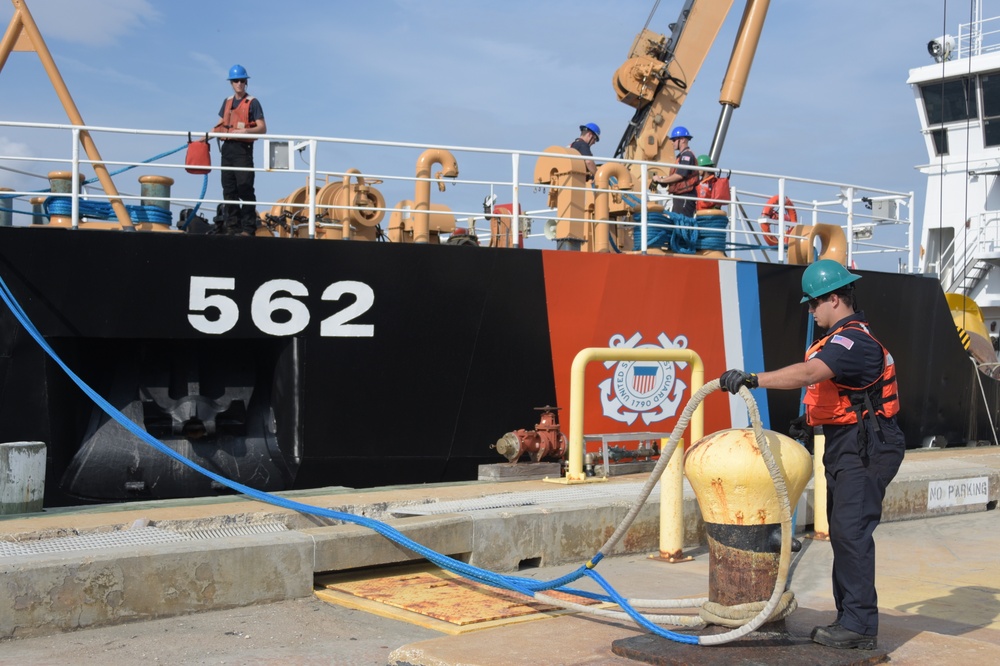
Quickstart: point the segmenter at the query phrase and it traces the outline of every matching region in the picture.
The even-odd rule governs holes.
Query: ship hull
[[[536,424],[540,405],[569,406],[571,360],[584,347],[687,347],[700,353],[710,380],[728,367],[771,368],[799,360],[813,330],[799,302],[801,268],[692,258],[380,243],[9,228],[0,229],[0,274],[34,325],[83,382],[165,444],[226,477],[269,491],[337,485],[354,487],[474,479],[479,464],[504,461],[490,446],[504,433]],[[111,421],[40,348],[5,307],[0,338],[0,441],[43,441],[49,446],[45,504],[198,496],[221,491],[209,480],[173,462]],[[903,411],[900,418],[910,449],[924,445],[931,436],[952,444],[990,438],[988,415],[998,412],[995,382],[980,387],[937,283],[921,277],[865,272],[858,294],[876,332],[896,357]],[[670,431],[691,393],[691,368],[680,364],[608,363],[587,368],[585,432]],[[768,427],[783,431],[799,411],[799,391],[756,391]],[[705,401],[705,432],[740,424],[740,409],[720,392]]]

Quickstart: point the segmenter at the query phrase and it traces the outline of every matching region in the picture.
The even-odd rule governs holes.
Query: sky
[[[572,142],[581,123],[597,122],[604,133],[594,155],[610,157],[633,111],[616,99],[610,81],[642,26],[666,33],[683,5],[682,0],[505,0],[499,3],[476,0],[286,0],[279,2],[256,0],[28,0],[31,10],[86,123],[92,125],[199,132],[209,130],[230,87],[225,79],[232,63],[243,64],[250,74],[249,92],[260,99],[270,133],[529,150]],[[926,183],[914,167],[927,161],[913,95],[905,82],[909,69],[931,63],[926,42],[968,21],[968,3],[925,0],[839,0],[835,2],[772,0],[742,105],[734,114],[720,164],[735,169],[793,175],[918,193],[918,207]],[[14,52],[0,74],[0,120],[63,123],[67,119],[35,55]],[[695,152],[707,152],[720,112],[718,93],[744,3],[736,2],[676,121],[691,130]],[[42,140],[0,126],[0,155],[40,154]],[[258,200],[275,200],[289,193],[289,182],[258,176]],[[197,194],[201,179],[176,171],[177,189]],[[29,189],[21,176],[0,173],[0,185]],[[361,153],[346,149],[338,169],[359,165]],[[7,25],[14,9],[0,0],[0,21]],[[220,198],[221,190],[213,174],[207,196]],[[179,146],[176,137],[161,141],[157,149]]]

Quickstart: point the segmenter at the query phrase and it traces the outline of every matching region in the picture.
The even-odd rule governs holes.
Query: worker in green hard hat
[[[802,277],[802,299],[818,326],[828,331],[808,348],[804,361],[777,370],[755,374],[736,369],[724,372],[719,381],[722,389],[734,394],[742,388],[793,389],[807,388],[804,400],[807,425],[822,426],[826,441],[823,459],[827,484],[827,510],[834,557],[832,579],[837,613],[834,623],[814,629],[810,638],[817,643],[837,648],[875,649],[877,643],[878,619],[873,532],[879,523],[886,487],[895,476],[903,457],[906,443],[897,422],[899,404],[895,366],[891,354],[871,333],[864,313],[856,311],[855,282],[862,278],[834,260],[819,260],[806,268]]]
[[[722,214],[722,209],[731,198],[731,191],[728,177],[719,177],[719,172],[715,170],[705,170],[700,172],[700,180],[696,188],[696,197],[695,216]],[[698,167],[716,167],[710,156],[704,154],[697,157]]]

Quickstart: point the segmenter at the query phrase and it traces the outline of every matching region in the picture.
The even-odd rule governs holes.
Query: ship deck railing
[[[1000,51],[1000,17],[992,17],[985,19],[979,19],[959,25],[957,44],[958,57],[959,59],[972,57],[978,55]]]
[[[986,272],[975,269],[979,263],[1000,263],[1000,211],[985,211],[969,217],[968,223],[948,244],[941,253],[937,262],[928,262],[926,271],[938,274],[945,292],[968,294],[972,292]]]
[[[431,203],[444,205],[465,233],[475,235],[483,246],[492,242],[488,218],[510,217],[511,246],[544,249],[556,247],[552,232],[559,219],[593,224],[593,217],[559,218],[548,202],[549,185],[532,181],[536,159],[552,155],[542,150],[517,150],[324,137],[270,134],[259,135],[255,150],[258,211],[285,204],[284,199],[303,186],[308,200],[295,206],[303,211],[301,224],[308,227],[310,238],[323,223],[323,214],[336,217],[337,210],[350,206],[318,206],[312,193],[325,184],[359,176],[382,192],[387,206],[366,210],[385,212],[384,226],[392,213],[411,213],[403,202],[415,200],[418,183],[447,184],[445,193],[432,188]],[[214,138],[207,196],[200,196],[204,176],[186,174],[183,151],[151,163],[142,161],[186,144],[189,134],[203,138],[205,132],[167,131],[0,121],[5,141],[0,144],[0,186],[8,190],[0,203],[14,225],[30,225],[33,217],[26,200],[46,192],[47,172],[60,169],[92,180],[95,164],[79,149],[81,132],[87,131],[101,151],[101,161],[111,173],[131,169],[114,177],[120,199],[129,203],[166,201],[173,213],[201,205],[201,214],[210,221],[221,204],[218,159]],[[775,223],[776,246],[766,243],[760,225],[762,212],[772,197],[793,202],[800,225],[829,224],[841,227],[847,239],[846,263],[861,268],[895,272],[915,272],[917,267],[913,192],[897,192],[876,187],[725,168],[719,174],[730,178],[732,197],[724,203],[729,219],[725,254],[734,258],[777,263],[786,263],[788,243],[803,240]],[[639,183],[628,195],[634,209],[607,222],[634,227],[634,252],[649,252],[645,240],[658,223],[650,219],[649,210],[669,209],[670,197],[649,191],[651,169],[663,172],[668,165],[632,160],[613,160],[596,156],[598,164],[616,161],[627,164]],[[416,159],[426,150],[448,151],[460,166],[458,178],[417,177]],[[169,198],[143,196],[121,185],[129,178],[156,174],[175,179]],[[79,200],[109,201],[96,183],[61,196]],[[513,205],[514,215],[486,212],[484,200]],[[619,203],[622,192],[610,190]],[[589,159],[562,154],[566,159]],[[684,230],[695,226],[670,225]]]

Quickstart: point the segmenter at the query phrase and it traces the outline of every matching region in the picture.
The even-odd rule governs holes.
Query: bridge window
[[[929,126],[939,125],[952,122],[976,119],[978,115],[978,110],[972,78],[964,77],[959,79],[932,83],[921,86],[921,91]]]
[[[1000,76],[992,75],[984,75],[980,77],[982,93],[984,146],[1000,146]]]
[[[935,148],[935,155],[940,156],[949,154],[949,147],[947,130],[940,128],[939,129],[935,129],[930,132]]]

